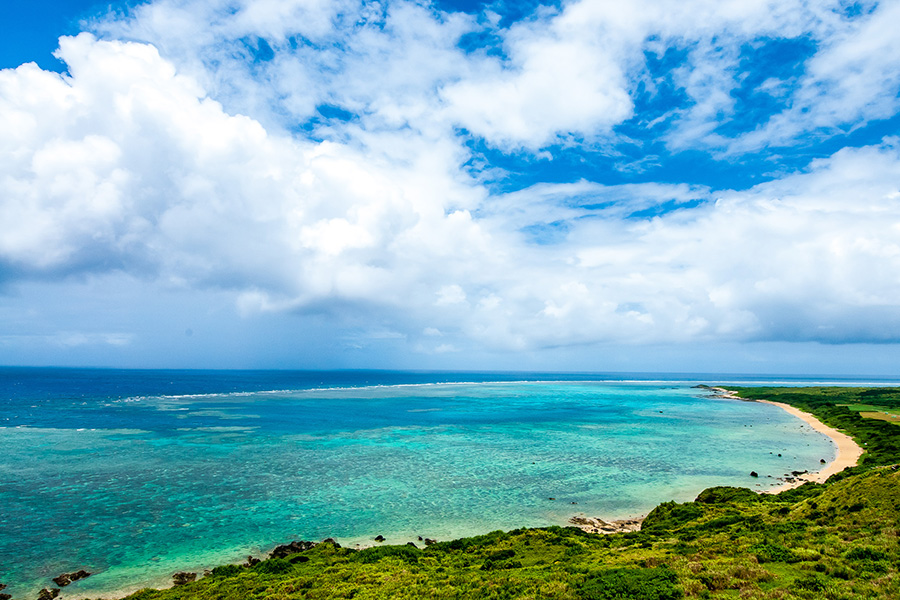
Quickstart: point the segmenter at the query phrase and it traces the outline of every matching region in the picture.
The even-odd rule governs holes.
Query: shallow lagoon
[[[443,540],[500,529],[565,523],[575,513],[614,518],[643,514],[664,500],[691,500],[701,489],[714,485],[768,486],[789,470],[813,470],[835,455],[832,442],[775,406],[713,398],[687,383],[575,381],[506,382],[492,383],[402,385],[261,391],[259,384],[227,393],[171,394],[115,395],[106,390],[31,397],[10,395],[3,407],[0,507],[0,554],[10,594],[31,597],[59,573],[84,568],[97,574],[64,589],[73,596],[95,595],[146,584],[165,585],[174,571],[234,562],[290,540],[334,537],[346,545],[366,543],[379,533],[395,544],[425,536]]]

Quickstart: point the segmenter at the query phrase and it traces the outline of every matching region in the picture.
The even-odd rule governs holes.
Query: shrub
[[[794,586],[799,589],[809,591],[817,592],[824,591],[826,586],[823,580],[813,574],[809,574],[794,581]]]
[[[280,574],[289,571],[293,568],[292,564],[285,559],[281,558],[272,558],[258,563],[254,568],[254,570],[260,573],[273,574]]]
[[[677,574],[666,568],[618,568],[598,572],[588,577],[579,590],[579,598],[586,600],[677,600],[683,598],[683,591],[678,585]]]
[[[851,560],[858,560],[883,561],[888,559],[888,555],[884,552],[870,547],[857,547],[847,551],[844,555],[844,557]]]
[[[230,564],[228,565],[224,565],[213,568],[210,575],[212,577],[230,577],[239,574],[243,569],[240,565],[234,564]]]
[[[761,501],[762,497],[758,494],[746,488],[742,488],[725,486],[719,486],[703,490],[698,496],[695,501],[703,504],[718,504],[727,502],[738,503],[753,503]]]
[[[771,562],[785,562],[789,563],[796,562],[800,559],[792,551],[782,546],[766,542],[749,547],[749,551],[752,552],[760,563]]]
[[[353,560],[364,563],[373,563],[388,557],[395,557],[409,563],[416,563],[423,552],[417,548],[409,545],[390,545],[386,546],[372,547],[357,552],[353,557]]]
[[[683,526],[687,523],[696,519],[702,516],[703,512],[702,508],[693,503],[689,503],[679,504],[671,501],[660,504],[649,513],[642,524],[642,531],[649,532],[675,529]]]

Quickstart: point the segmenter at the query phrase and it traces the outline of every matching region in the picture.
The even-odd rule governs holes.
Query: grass
[[[900,467],[900,430],[888,422],[864,418],[851,408],[860,405],[900,409],[900,390],[849,388],[743,388],[737,391],[743,398],[763,398],[789,403],[848,433],[867,448],[860,466],[839,473],[822,485],[811,483],[774,495],[759,495],[742,488],[719,487],[703,491],[693,503],[662,503],[647,516],[642,531],[605,536],[586,533],[578,529],[555,527],[492,532],[486,535],[438,543],[421,549],[411,546],[383,546],[357,551],[326,542],[284,558],[270,559],[251,566],[230,565],[217,568],[193,583],[165,590],[140,590],[130,600],[373,599],[589,599],[670,600],[685,598],[806,599],[900,599]]]
[[[900,424],[900,409],[868,404],[851,404],[845,406],[851,411],[857,412],[860,416],[864,418],[880,420],[895,424]]]

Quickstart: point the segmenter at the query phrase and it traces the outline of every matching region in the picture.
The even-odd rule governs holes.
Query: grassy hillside
[[[890,422],[863,417],[853,406],[900,408],[900,390],[813,388],[797,389],[751,388],[739,390],[745,398],[764,398],[790,403],[853,435],[867,450],[861,466],[835,476],[824,485],[809,484],[773,497],[738,488],[710,488],[691,503],[663,503],[649,514],[640,532],[601,536],[570,528],[523,529],[434,544],[422,549],[411,546],[381,546],[356,552],[327,542],[280,558],[272,558],[251,566],[223,565],[197,581],[166,590],[143,590],[129,597],[134,600],[340,598],[522,598],[665,600],[683,598],[885,598],[900,598],[900,554],[897,536],[900,514],[900,458],[900,427]]]

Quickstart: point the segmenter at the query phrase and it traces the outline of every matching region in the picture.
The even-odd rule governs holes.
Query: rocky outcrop
[[[271,558],[284,558],[288,556],[304,552],[316,546],[316,542],[301,540],[296,540],[289,543],[290,544],[281,545],[272,550],[269,556]]]
[[[191,572],[178,572],[173,575],[173,582],[175,586],[179,586],[187,584],[195,581],[197,577],[197,573]]]
[[[39,593],[38,600],[52,600],[56,598],[60,593],[60,589],[56,588],[43,588]]]
[[[570,519],[570,523],[589,533],[609,534],[627,532],[639,531],[644,518],[618,520],[607,522],[598,518],[575,516]]]
[[[64,573],[57,577],[52,579],[59,587],[64,587],[75,581],[85,578],[91,575],[91,573],[84,570],[80,570],[72,573]]]
[[[330,543],[336,548],[341,548],[340,544],[333,538],[327,538],[321,543]]]
[[[382,535],[377,535],[374,539],[374,541],[378,542],[382,542],[385,541],[385,537]]]

